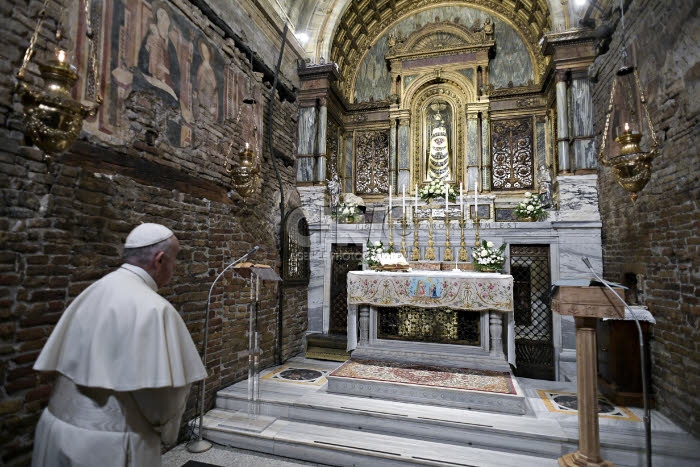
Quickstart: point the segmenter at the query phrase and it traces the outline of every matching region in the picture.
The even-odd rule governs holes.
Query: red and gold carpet
[[[516,390],[511,377],[510,373],[496,371],[423,365],[404,363],[366,360],[350,360],[332,372],[329,376],[381,381],[465,390],[481,391],[505,394],[517,394]]]

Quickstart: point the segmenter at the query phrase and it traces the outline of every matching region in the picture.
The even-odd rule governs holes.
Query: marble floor
[[[298,430],[290,437],[301,436],[302,429],[315,430],[308,419],[303,420],[303,428],[297,428],[291,414],[295,410],[337,410],[324,418],[321,414],[319,429],[313,436],[332,435],[329,420],[339,417],[339,407],[346,412],[354,410],[403,412],[399,418],[404,426],[417,413],[416,418],[440,420],[446,426],[428,429],[451,431],[450,423],[477,425],[489,423],[492,427],[488,433],[475,434],[475,438],[501,436],[506,440],[515,435],[523,437],[513,442],[520,445],[521,452],[529,437],[535,443],[545,440],[541,454],[548,461],[539,465],[555,465],[558,454],[576,451],[578,436],[578,421],[575,397],[575,382],[561,382],[516,378],[533,411],[522,416],[460,410],[436,406],[429,406],[327,393],[326,375],[343,363],[307,359],[297,357],[278,367],[266,369],[260,373],[260,398],[264,403],[260,414],[270,419],[259,431],[263,438],[266,431],[272,431],[273,442],[286,435],[285,430]],[[276,456],[244,449],[257,449],[257,442],[241,442],[234,429],[232,442],[223,441],[205,453],[195,454],[187,452],[183,443],[162,456],[163,466],[181,467],[190,460],[221,466],[362,465],[369,465],[366,460],[357,462],[316,455],[307,456],[305,461]],[[601,398],[599,419],[601,454],[604,459],[617,459],[616,465],[642,465],[645,440],[643,409],[634,407],[619,407]],[[700,443],[657,411],[652,411],[651,419],[654,466],[700,465]],[[245,405],[247,382],[243,381],[220,391],[217,407],[205,415],[205,426],[232,424]],[[477,457],[477,465],[502,465],[503,456],[511,456],[506,446],[492,462],[487,454]],[[438,450],[454,450],[454,457],[465,456],[459,449],[469,449],[454,440],[450,443],[439,445]],[[369,433],[365,430],[343,433],[345,437],[355,437],[359,441]],[[412,445],[411,435],[404,434],[393,438],[387,437],[384,446],[393,439],[407,440]],[[382,445],[380,432],[376,430],[370,441]],[[448,465],[446,460],[442,463],[422,462],[418,459],[417,464],[434,465]],[[398,423],[390,418],[377,422],[389,425]],[[529,455],[536,455],[538,448],[530,448]],[[239,402],[230,402],[234,397],[239,397]],[[517,452],[512,461],[517,465]]]

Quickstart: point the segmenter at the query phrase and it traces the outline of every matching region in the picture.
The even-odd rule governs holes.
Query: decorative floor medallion
[[[261,377],[261,379],[266,379],[281,382],[301,384],[321,385],[326,382],[326,376],[329,372],[329,370],[306,368],[284,365]]]
[[[558,392],[542,390],[537,391],[545,406],[550,412],[565,413],[577,415],[578,402],[576,393],[564,392]],[[615,405],[603,396],[598,396],[599,417],[639,422],[639,418],[627,408]]]
[[[495,371],[410,364],[405,363],[363,360],[350,360],[332,372],[329,376],[372,380],[456,389],[480,391],[508,394],[513,394],[517,393],[509,373]]]

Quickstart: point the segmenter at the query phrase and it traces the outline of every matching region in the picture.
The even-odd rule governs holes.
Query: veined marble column
[[[318,132],[317,137],[317,141],[318,149],[315,164],[315,182],[324,182],[326,179],[326,145],[327,123],[327,107],[325,99],[321,99],[317,117],[318,120],[317,125]]]
[[[571,91],[571,104],[572,130],[574,165],[574,170],[578,174],[580,170],[591,169],[592,172],[597,166],[597,160],[593,124],[593,119],[592,100],[590,86],[590,82],[586,73],[577,73],[573,77],[570,89]]]
[[[314,179],[314,160],[313,156],[316,136],[316,109],[312,107],[299,108],[298,139],[297,182],[312,182]]]
[[[478,141],[479,137],[478,118],[478,114],[474,112],[469,112],[467,116],[467,182],[464,187],[470,192],[473,192],[474,185],[478,179],[479,173],[479,146]],[[469,206],[467,202],[465,206]]]
[[[569,159],[568,113],[566,73],[560,70],[556,75],[556,93],[557,115],[557,137],[559,157],[559,173],[570,173],[571,169]]]
[[[407,188],[407,193],[410,192],[412,184],[410,178],[410,156],[409,152],[410,132],[410,119],[404,116],[399,119],[397,148],[398,158],[398,171],[397,190],[400,190],[400,187],[405,184]]]
[[[490,148],[490,121],[488,112],[482,112],[480,121],[481,125],[481,136],[480,140],[481,154],[481,191],[491,191],[492,171],[492,164]]]

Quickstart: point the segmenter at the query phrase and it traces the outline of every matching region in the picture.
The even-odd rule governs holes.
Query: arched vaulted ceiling
[[[492,12],[508,20],[518,29],[523,36],[536,43],[546,31],[560,31],[569,27],[570,17],[586,7],[575,7],[571,4],[582,0],[360,0],[267,0],[283,21],[287,22],[310,60],[316,62],[342,57],[344,61],[351,61],[354,54],[361,54],[381,32],[399,18],[428,7],[462,5],[471,6]]]

